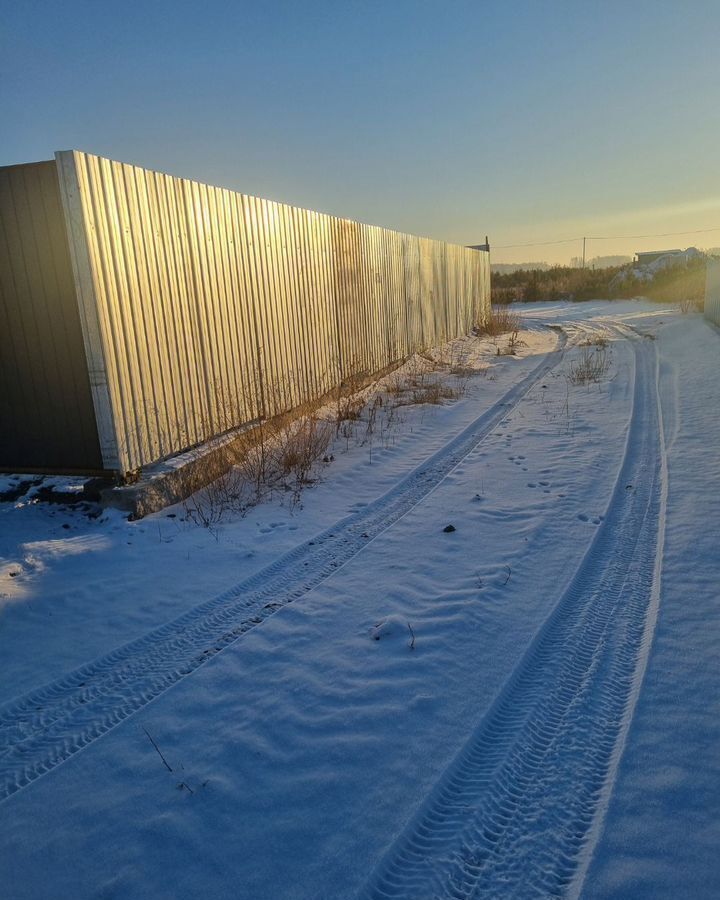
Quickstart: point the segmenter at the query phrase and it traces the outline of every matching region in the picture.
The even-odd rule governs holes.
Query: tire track
[[[579,889],[589,853],[596,840],[645,667],[657,611],[662,543],[661,517],[666,489],[657,394],[657,352],[648,342],[634,341],[636,366],[633,405],[624,458],[605,517],[573,579],[474,734],[377,869],[362,895],[371,898],[483,898],[558,897]]]
[[[481,416],[384,495],[288,553],[234,588],[192,609],[175,620],[33,692],[0,707],[0,801],[8,797],[103,735],[269,617],[279,608],[302,597],[335,572],[428,495],[505,418],[534,385],[561,358],[566,340],[560,331],[558,347]]]

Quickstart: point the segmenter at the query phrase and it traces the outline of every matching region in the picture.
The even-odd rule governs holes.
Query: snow
[[[720,844],[720,718],[717,711],[720,694],[720,571],[717,489],[720,466],[715,449],[720,446],[720,387],[716,376],[720,334],[694,316],[691,321],[679,320],[663,334],[660,392],[663,399],[669,473],[668,515],[663,564],[663,591],[652,657],[636,712],[631,741],[624,756],[608,816],[605,838],[589,871],[587,897],[675,898],[716,896],[720,877],[717,849]]]
[[[716,494],[720,421],[715,372],[720,336],[701,319],[644,302],[523,305],[520,357],[497,356],[493,342],[467,339],[473,365],[490,369],[469,379],[464,397],[440,406],[407,406],[392,439],[373,448],[339,437],[321,483],[303,493],[300,507],[278,498],[210,531],[183,521],[182,505],[131,523],[114,510],[92,519],[81,509],[20,500],[0,505],[0,710],[0,783],[7,822],[0,839],[0,880],[12,898],[73,897],[337,898],[393,894],[400,897],[451,896],[532,896],[574,892],[589,897],[713,897],[720,878],[718,844],[720,647]],[[572,386],[565,377],[574,358],[601,335],[609,339],[610,372],[599,384]],[[569,661],[584,666],[579,686],[565,702]],[[546,325],[563,326],[564,344]]]

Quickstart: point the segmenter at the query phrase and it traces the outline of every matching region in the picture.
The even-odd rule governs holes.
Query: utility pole
[[[585,268],[586,254],[586,239],[587,238],[583,237],[583,245],[582,262],[582,266],[583,270]]]

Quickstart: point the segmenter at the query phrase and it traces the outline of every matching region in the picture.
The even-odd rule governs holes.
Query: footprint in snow
[[[276,529],[281,528],[281,529],[285,527],[285,523],[281,522],[272,522],[267,525],[259,528],[259,533],[264,534],[270,533]]]

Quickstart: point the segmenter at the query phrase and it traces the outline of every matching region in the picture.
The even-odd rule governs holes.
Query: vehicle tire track
[[[362,895],[371,898],[494,898],[557,897],[578,889],[584,867],[582,854],[590,851],[596,838],[643,675],[657,611],[666,484],[657,389],[657,352],[648,342],[634,340],[636,366],[633,405],[624,458],[605,517],[573,579],[475,732],[421,809],[379,865]]]
[[[485,439],[560,358],[566,341],[560,330],[558,346],[481,416],[380,498],[296,548],[230,590],[198,606],[178,618],[47,685],[0,707],[0,801],[34,781],[123,721],[285,605],[299,599],[329,577],[433,491],[450,472]]]

